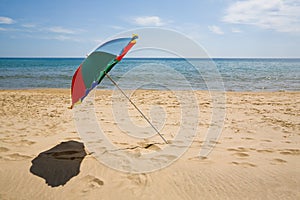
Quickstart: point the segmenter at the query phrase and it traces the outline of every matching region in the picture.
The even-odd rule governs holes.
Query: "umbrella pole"
[[[106,72],[105,74],[110,81],[116,86],[127,99],[135,108],[142,116],[152,127],[163,140],[167,145],[168,143],[164,137],[162,135],[155,127],[150,121],[143,113],[133,102],[118,85]]]

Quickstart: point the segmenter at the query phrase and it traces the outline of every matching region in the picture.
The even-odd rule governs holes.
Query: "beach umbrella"
[[[142,116],[153,128],[160,136],[166,144],[167,142],[164,138],[137,106],[136,106],[124,92],[117,84],[109,75],[108,73],[116,64],[122,60],[122,59],[128,52],[136,43],[138,36],[134,34],[131,38],[120,38],[111,40],[101,45],[92,52],[87,57],[80,65],[74,74],[72,80],[71,89],[72,105],[70,106],[71,110],[76,104],[80,104],[89,93],[93,89],[102,81],[105,76],[114,84],[129,101],[139,112]]]
[[[73,76],[71,88],[72,103],[71,108],[75,105],[81,103],[91,90],[97,86],[101,82],[104,77],[117,63],[121,61],[126,54],[135,44],[138,37],[137,35],[133,35],[133,37],[129,38],[120,38],[109,41],[101,45],[92,52],[87,57],[80,65]]]

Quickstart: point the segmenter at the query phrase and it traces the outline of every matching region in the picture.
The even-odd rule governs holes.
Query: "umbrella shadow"
[[[68,142],[63,142],[59,144],[48,150],[41,153],[35,158],[31,161],[32,163],[30,170],[31,173],[44,179],[48,185],[52,187],[56,187],[61,185],[65,185],[71,178],[79,174],[80,170],[80,166],[82,161],[87,154],[84,149],[84,144],[76,141],[66,141]]]

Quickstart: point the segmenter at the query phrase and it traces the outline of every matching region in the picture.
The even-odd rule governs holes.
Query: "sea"
[[[219,58],[207,59],[157,58],[125,58],[110,71],[110,76],[118,83],[121,88],[126,89],[183,90],[213,90],[236,91],[300,91],[300,59],[264,58]],[[20,89],[43,88],[70,88],[73,74],[77,68],[84,60],[84,58],[0,58],[0,89]],[[97,89],[113,89],[116,87],[106,78],[97,86]]]

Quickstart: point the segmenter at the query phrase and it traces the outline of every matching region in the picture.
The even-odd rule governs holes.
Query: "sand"
[[[300,92],[226,92],[226,113],[222,133],[213,150],[207,157],[199,158],[199,153],[205,139],[205,134],[210,126],[212,113],[210,94],[204,91],[196,91],[200,113],[196,136],[185,154],[169,166],[150,173],[131,174],[112,169],[99,162],[95,157],[95,153],[88,151],[81,139],[74,122],[73,111],[67,108],[70,104],[69,90],[59,89],[42,89],[40,90],[2,90],[0,97],[1,110],[0,121],[0,199],[173,199],[300,199]],[[96,112],[97,118],[107,136],[120,148],[138,156],[148,152],[154,152],[163,150],[165,146],[160,138],[156,136],[150,139],[132,139],[120,129],[112,116],[112,91],[96,91]],[[180,103],[176,101],[172,92],[139,90],[135,92],[132,98],[136,103],[155,124],[162,127],[162,132],[168,140],[172,141],[173,134],[180,127]],[[146,124],[133,107],[128,105],[128,113],[134,123],[142,127]],[[155,118],[161,116],[163,111],[167,113],[165,123],[155,122]],[[157,113],[150,110],[152,105],[159,105],[161,109],[156,109]]]

